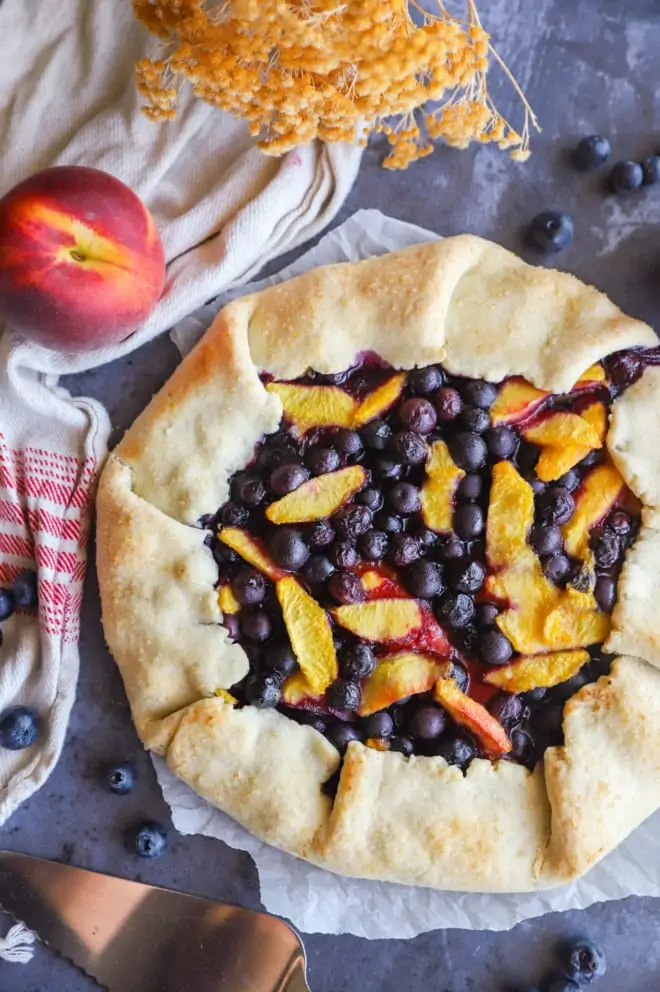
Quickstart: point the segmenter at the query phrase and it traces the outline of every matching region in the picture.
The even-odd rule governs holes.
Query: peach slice
[[[569,444],[579,445],[592,449],[601,447],[602,443],[596,431],[585,419],[577,414],[565,411],[553,411],[541,417],[539,421],[531,426],[522,429],[522,433],[526,440],[542,446],[565,446]]]
[[[494,425],[519,422],[525,419],[538,409],[551,394],[534,386],[522,377],[512,377],[504,382],[490,410],[491,420]]]
[[[435,531],[446,532],[451,530],[455,492],[459,482],[466,474],[455,465],[445,441],[439,440],[432,445],[430,456],[426,466],[427,477],[421,489],[421,512],[427,527]]]
[[[485,682],[511,693],[519,693],[542,687],[547,688],[553,687],[575,675],[590,658],[586,650],[569,650],[521,658],[506,666],[493,669],[484,676]]]
[[[549,446],[542,449],[536,467],[536,472],[539,479],[544,482],[549,482],[558,479],[581,461],[593,448],[582,445],[568,444],[564,446]]]
[[[559,605],[547,615],[544,625],[544,640],[553,651],[587,646],[605,641],[610,631],[610,618],[608,614],[599,611],[594,599],[592,609],[586,610],[573,607],[567,599],[563,598]]]
[[[314,702],[319,706],[322,701],[322,696],[316,696],[307,678],[301,670],[288,677],[284,683],[282,690],[282,701],[286,704],[292,706],[299,706],[305,702]]]
[[[226,690],[222,688],[219,688],[214,691],[214,696],[223,700],[227,704],[233,706],[237,704],[238,700],[231,693]]]
[[[338,670],[337,659],[330,624],[326,613],[316,601],[306,593],[295,578],[289,577],[278,580],[276,584],[276,594],[281,606],[284,620],[294,653],[302,671],[308,682],[313,695],[322,695],[337,676]]]
[[[429,691],[445,670],[446,666],[438,662],[438,659],[410,652],[402,652],[386,656],[377,666],[373,672],[363,683],[361,704],[359,710],[360,716],[368,716],[391,705],[399,700],[409,696]]]
[[[385,576],[374,570],[368,570],[360,576],[363,587],[367,594],[374,592],[386,583],[387,580]]]
[[[385,739],[379,738],[367,738],[364,742],[365,746],[375,750],[384,751],[388,751],[388,745]]]
[[[594,430],[598,436],[602,446],[605,440],[608,420],[607,410],[604,403],[600,401],[595,401],[582,410],[580,415]]]
[[[493,469],[486,532],[486,551],[488,560],[492,567],[510,566],[527,548],[527,537],[534,519],[534,496],[532,488],[519,474],[511,463],[502,461],[495,464]]]
[[[230,584],[225,584],[218,591],[218,605],[223,614],[229,615],[238,613],[240,609],[240,605],[237,601]]]
[[[604,383],[606,380],[606,375],[603,366],[599,363],[595,363],[586,370],[579,378],[573,388],[584,388],[585,386],[597,383]]]
[[[274,381],[266,384],[266,389],[279,397],[282,403],[284,415],[290,421],[301,435],[313,428],[330,426],[350,427],[359,403],[346,392],[335,386],[308,386]]]
[[[624,481],[614,465],[608,462],[592,469],[585,477],[576,495],[575,511],[572,517],[562,528],[566,552],[576,557],[583,557],[587,553],[590,530],[601,522],[617,501],[625,485]]]
[[[468,730],[474,735],[485,752],[492,758],[508,753],[512,746],[503,727],[488,711],[484,706],[461,691],[451,678],[439,678],[434,687],[434,698],[449,714],[456,723]]]
[[[367,477],[365,469],[360,465],[354,465],[310,479],[291,492],[268,506],[265,514],[268,520],[277,525],[312,522],[332,515],[356,492],[364,485]]]
[[[401,373],[391,377],[364,398],[355,412],[353,419],[353,426],[359,428],[372,420],[385,414],[396,402],[402,394],[406,380],[406,373]]]
[[[375,599],[361,603],[340,606],[334,609],[333,614],[339,624],[357,636],[366,640],[380,643],[402,639],[422,625],[422,613],[417,601],[410,599]]]
[[[234,550],[246,561],[274,581],[282,578],[287,574],[275,564],[266,551],[262,542],[246,531],[236,527],[224,527],[218,534],[218,539]]]

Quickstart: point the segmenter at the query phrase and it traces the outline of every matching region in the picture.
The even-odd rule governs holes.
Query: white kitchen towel
[[[262,156],[243,126],[182,91],[177,119],[157,125],[142,115],[134,82],[135,60],[154,51],[156,43],[134,20],[129,0],[59,0],[57,5],[6,0],[0,6],[0,196],[28,174],[54,164],[78,164],[101,168],[123,180],[149,205],[161,232],[168,264],[165,294],[151,317],[131,338],[117,346],[77,355],[52,352],[24,341],[7,330],[0,341],[0,584],[8,583],[24,566],[38,564],[40,605],[37,618],[19,614],[2,626],[5,637],[0,669],[0,712],[17,701],[34,707],[43,719],[39,743],[23,752],[0,750],[0,823],[46,779],[60,752],[78,679],[77,631],[90,515],[97,473],[105,454],[110,425],[104,409],[92,400],[73,399],[57,385],[57,377],[105,363],[138,347],[229,286],[249,279],[270,259],[314,236],[332,219],[354,181],[361,157],[358,147],[309,145],[278,160]]]

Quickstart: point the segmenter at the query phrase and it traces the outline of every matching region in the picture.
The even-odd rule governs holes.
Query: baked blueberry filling
[[[621,352],[586,371],[569,395],[550,395],[515,377],[498,384],[451,375],[438,364],[398,373],[370,354],[341,376],[311,372],[290,383],[263,380],[283,400],[284,416],[280,429],[258,444],[252,464],[231,479],[229,500],[203,522],[218,569],[219,602],[230,637],[240,643],[250,659],[250,674],[230,691],[240,705],[275,707],[296,721],[312,725],[343,752],[352,739],[405,754],[440,755],[463,770],[475,756],[506,757],[532,768],[546,747],[562,743],[562,709],[570,695],[609,670],[610,659],[602,653],[623,559],[637,533],[640,508],[609,459],[604,444],[609,404],[651,364],[660,363],[660,349]]]

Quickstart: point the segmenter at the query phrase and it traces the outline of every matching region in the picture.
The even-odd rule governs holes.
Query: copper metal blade
[[[275,917],[158,887],[14,853],[0,852],[0,905],[15,918],[27,924],[50,947],[73,962],[111,992],[310,992],[305,977],[305,954],[299,937],[285,922]]]

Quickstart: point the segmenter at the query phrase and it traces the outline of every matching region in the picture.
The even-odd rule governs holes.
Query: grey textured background
[[[660,150],[660,109],[656,93],[660,46],[660,4],[655,0],[481,0],[482,19],[525,90],[543,125],[543,134],[534,138],[534,157],[523,167],[511,163],[505,155],[484,147],[462,152],[442,148],[401,175],[379,170],[382,148],[377,142],[367,150],[359,179],[337,222],[361,207],[372,207],[446,235],[466,231],[490,237],[532,259],[521,235],[525,224],[542,208],[566,209],[574,216],[575,243],[555,260],[558,265],[603,288],[626,310],[660,327],[660,188],[616,199],[605,194],[602,175],[586,176],[571,170],[567,153],[581,135],[597,132],[610,136],[616,158],[640,158]],[[134,733],[118,673],[102,642],[95,570],[90,568],[83,614],[80,687],[62,760],[46,787],[9,820],[0,838],[4,847],[174,887],[252,907],[259,907],[257,877],[250,858],[209,839],[171,836],[171,849],[161,861],[145,864],[123,851],[123,828],[143,815],[169,822],[151,767]],[[587,912],[545,916],[500,934],[463,931],[432,932],[409,941],[369,942],[350,937],[309,936],[306,940],[312,992],[391,992],[402,988],[414,992],[496,992],[533,985],[545,975],[561,938],[586,931],[602,942],[609,957],[609,975],[595,987],[601,992],[651,992],[660,988],[660,900],[633,899],[591,907]],[[100,398],[109,409],[117,438],[177,365],[177,352],[166,337],[123,360],[68,382],[72,391]],[[81,992],[98,987],[40,945],[33,962],[25,967],[0,963],[0,991],[10,992]],[[97,785],[98,764],[112,758],[136,760],[141,779],[133,795],[117,799]],[[515,119],[515,101],[506,85],[493,86],[503,111]]]

